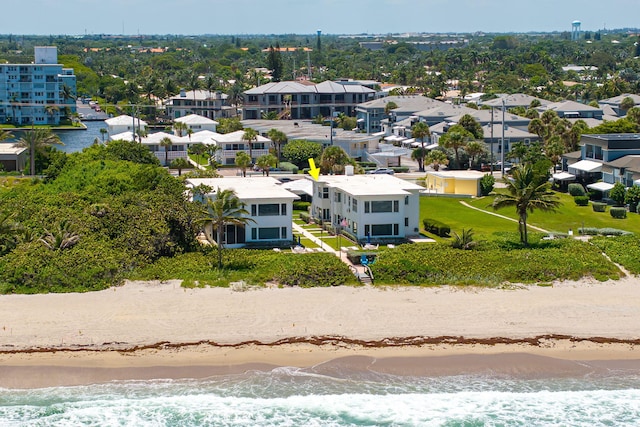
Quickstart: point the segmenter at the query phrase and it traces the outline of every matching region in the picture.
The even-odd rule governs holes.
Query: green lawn
[[[587,227],[603,228],[610,227],[634,232],[640,229],[640,215],[629,213],[626,219],[616,219],[611,217],[608,207],[606,212],[594,212],[591,206],[577,206],[574,201],[572,196],[562,193],[557,193],[560,198],[562,205],[557,212],[545,212],[535,211],[529,216],[528,221],[529,224],[543,228],[550,231],[567,233],[570,228],[577,234],[578,228]],[[485,209],[493,212],[493,208],[486,207],[492,203],[493,197],[488,197],[470,200],[469,204],[479,208]],[[516,219],[515,208],[505,208],[496,212],[498,213]]]
[[[495,231],[517,231],[517,224],[513,222],[466,207],[459,202],[462,200],[468,202],[474,201],[471,198],[462,199],[445,197],[428,197],[422,196],[420,199],[420,221],[425,218],[429,218],[438,220],[450,226],[452,232],[456,232],[460,234],[463,228],[466,229],[473,228],[476,238],[485,239],[490,237]],[[423,225],[421,221],[420,226],[421,231],[427,234],[438,241],[449,240],[440,238],[434,235],[424,232]],[[486,199],[479,205],[484,208],[487,202]]]

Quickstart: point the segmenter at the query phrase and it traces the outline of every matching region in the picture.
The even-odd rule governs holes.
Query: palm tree
[[[435,149],[430,151],[427,155],[425,159],[425,164],[431,164],[435,172],[439,170],[440,165],[448,165],[449,161],[445,152]]]
[[[30,174],[35,176],[35,157],[36,153],[44,148],[55,144],[60,145],[64,145],[57,135],[54,134],[50,129],[44,128],[37,128],[26,131],[21,139],[19,139],[16,145],[29,148],[30,156]]]
[[[179,170],[178,171],[178,175],[181,176],[181,174],[182,170],[190,167],[191,166],[189,162],[185,159],[180,157],[181,158],[177,158],[171,162],[170,167],[170,168]]]
[[[425,153],[424,140],[425,137],[430,137],[430,132],[429,128],[427,124],[422,122],[418,122],[413,126],[411,131],[412,137],[416,139],[421,141],[421,149],[423,154]],[[422,160],[418,160],[419,166],[419,172],[425,172],[424,166],[424,162]],[[423,155],[422,159],[425,157]],[[412,155],[413,158],[413,152]]]
[[[470,141],[465,148],[465,150],[470,157],[469,164],[469,169],[471,169],[477,157],[482,155],[486,151],[484,143],[477,141]]]
[[[222,252],[224,241],[224,233],[226,225],[243,226],[250,222],[255,222],[253,219],[248,217],[249,213],[244,207],[243,203],[239,200],[234,190],[230,189],[221,190],[217,188],[215,200],[207,199],[206,205],[202,212],[202,216],[198,221],[212,226],[212,232],[215,232],[215,240],[217,244],[218,252],[218,268],[222,269]]]
[[[527,221],[528,213],[532,212],[537,209],[543,211],[555,211],[561,204],[557,195],[549,189],[551,185],[548,181],[546,175],[539,173],[531,164],[523,164],[514,168],[512,174],[512,179],[503,179],[508,193],[498,193],[495,198],[492,205],[495,210],[505,207],[515,206],[519,219],[519,225],[520,241],[524,246],[528,246]]]
[[[160,146],[164,147],[165,155],[165,165],[168,165],[168,152],[171,147],[172,147],[173,143],[173,142],[170,137],[166,137],[162,138],[159,144]]]
[[[418,164],[418,169],[420,172],[424,172],[425,168],[424,167],[424,160],[426,155],[426,151],[423,147],[419,147],[415,149],[414,149],[411,154],[411,159],[416,161]]]
[[[14,135],[10,132],[5,130],[0,129],[0,141],[8,140],[9,139],[13,138]]]
[[[272,141],[275,146],[276,152],[276,160],[277,158],[276,167],[277,167],[281,157],[281,153],[282,145],[287,142],[287,137],[285,133],[277,129],[270,129],[267,134],[268,138]]]
[[[183,133],[187,131],[188,127],[184,122],[180,122],[178,121],[174,123],[173,127],[175,134],[176,132],[177,136],[182,137]]]
[[[252,163],[253,161],[252,151],[253,147],[253,143],[257,141],[258,137],[258,135],[257,131],[251,128],[247,128],[244,132],[242,139],[243,141],[247,141],[249,146],[249,156],[251,160]]]
[[[247,168],[252,164],[251,158],[247,153],[243,152],[238,152],[236,155],[235,162],[236,166],[240,168],[242,173],[242,177],[246,177],[246,172]]]
[[[256,164],[263,172],[267,176],[269,176],[270,168],[275,166],[277,162],[277,161],[276,157],[271,154],[267,154],[257,158]]]
[[[81,236],[71,228],[73,228],[71,224],[68,220],[62,220],[57,225],[56,230],[51,232],[45,228],[45,235],[38,240],[43,243],[49,250],[62,250],[70,248],[79,242]]]
[[[464,148],[467,144],[472,138],[472,134],[465,129],[460,125],[454,125],[443,135],[440,137],[439,142],[440,146],[448,149],[452,149],[454,152],[456,163],[456,167],[460,169],[460,163],[459,152],[460,148]]]

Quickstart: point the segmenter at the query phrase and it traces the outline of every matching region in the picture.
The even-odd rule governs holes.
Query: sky
[[[18,1],[2,0],[0,34],[80,35],[89,34],[228,34],[232,35],[253,34],[314,34],[319,29],[326,34],[378,34],[416,32],[454,33],[459,32],[491,32],[570,31],[573,20],[580,20],[582,30],[589,31],[630,27],[640,28],[640,0],[201,0],[24,0]]]

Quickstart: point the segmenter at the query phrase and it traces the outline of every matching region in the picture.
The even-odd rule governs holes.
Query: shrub
[[[605,236],[615,236],[628,235],[632,235],[633,233],[623,230],[612,228],[601,228],[603,229],[599,229],[599,234]]]
[[[574,200],[577,206],[587,206],[589,202],[589,197],[585,195],[586,196],[574,196]]]
[[[307,213],[303,213],[302,211],[299,215],[300,219],[307,223],[311,222],[311,216]]]
[[[576,196],[586,196],[587,194],[584,188],[581,184],[575,183],[570,183],[568,186],[568,190],[569,194],[575,197]]]
[[[293,204],[293,209],[296,210],[301,210],[308,211],[308,209],[311,204],[310,202],[300,201],[294,201]]]
[[[578,228],[578,233],[582,235],[597,235],[599,234],[599,230],[598,228],[590,227],[585,227],[583,228]]]
[[[614,186],[609,193],[609,197],[615,202],[617,206],[623,206],[625,202],[626,193],[626,189],[623,183],[618,182],[614,184]],[[626,212],[625,215],[626,218]]]
[[[396,173],[405,173],[409,172],[409,168],[407,167],[392,167],[391,169]]]
[[[495,178],[490,174],[485,174],[480,180],[481,195],[486,196],[488,195],[493,191],[495,182]]]
[[[625,202],[629,204],[629,208],[630,212],[637,212],[637,208],[640,201],[640,187],[634,185],[627,190],[625,198]]]
[[[598,212],[605,212],[606,210],[607,205],[606,203],[598,202],[592,202],[592,205],[593,211]]]
[[[451,230],[449,226],[439,221],[432,219],[426,218],[422,220],[425,230],[433,234],[437,235],[441,237],[448,237]]]
[[[288,171],[292,173],[297,174],[299,170],[297,166],[292,163],[288,162],[279,162],[279,167],[281,170]]]
[[[626,214],[627,212],[625,207],[611,207],[610,211],[610,215],[614,218],[618,219],[622,219],[626,218]]]

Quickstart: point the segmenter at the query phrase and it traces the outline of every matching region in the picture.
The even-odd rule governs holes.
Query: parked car
[[[393,175],[394,173],[394,171],[392,169],[388,168],[379,168],[377,169],[372,171],[366,172],[369,174],[384,174]]]

